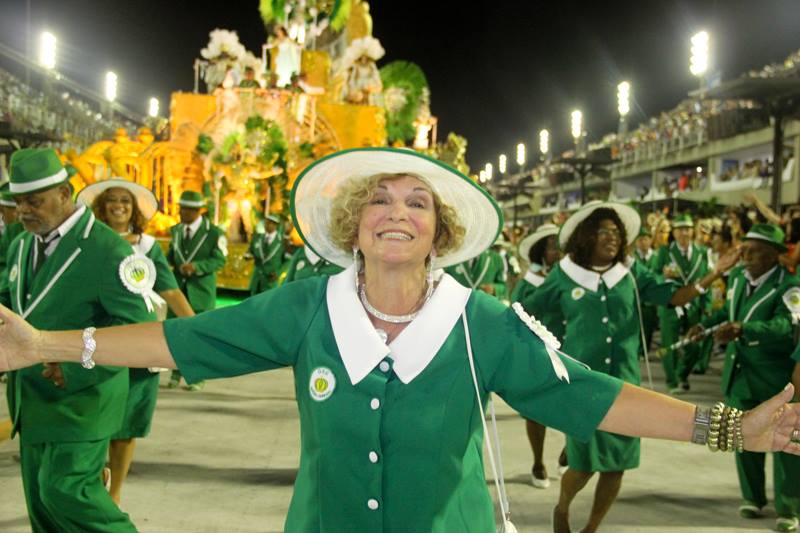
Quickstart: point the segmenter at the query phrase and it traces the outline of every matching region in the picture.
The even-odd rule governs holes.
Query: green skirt
[[[640,438],[630,437],[613,434],[597,430],[589,442],[581,442],[568,436],[566,449],[569,467],[578,471],[591,472],[614,472],[638,468],[640,458]]]
[[[152,373],[146,369],[129,369],[129,378],[130,382],[123,423],[121,428],[110,440],[136,438],[143,438],[149,434],[156,405],[159,386],[159,373]]]

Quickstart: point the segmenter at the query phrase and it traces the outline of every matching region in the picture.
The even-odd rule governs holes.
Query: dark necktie
[[[34,237],[35,252],[31,275],[35,276],[41,266],[46,258],[45,252],[48,246],[58,235],[57,232],[50,235],[46,238]]]

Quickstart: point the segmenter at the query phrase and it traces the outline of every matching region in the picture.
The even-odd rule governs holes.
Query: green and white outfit
[[[494,296],[501,300],[506,298],[506,284],[505,271],[502,259],[498,253],[489,248],[476,257],[457,265],[449,267],[445,271],[465,287],[478,290],[484,285],[491,285],[494,290]]]
[[[660,282],[656,276],[638,262],[618,263],[601,275],[578,265],[568,256],[560,261],[534,293],[530,306],[536,316],[548,317],[552,320],[566,320],[566,327],[562,349],[593,369],[637,385],[641,382],[638,358],[641,344],[641,336],[635,291],[637,286],[641,301],[657,305],[667,305],[675,289],[673,284]],[[567,452],[570,468],[587,472],[620,471],[635,468],[639,465],[639,439],[597,431],[587,443],[568,435]],[[591,404],[593,400],[586,397],[586,403]]]
[[[190,239],[186,239],[186,225],[181,222],[170,229],[172,239],[167,254],[168,263],[172,266],[179,287],[186,296],[193,310],[197,313],[203,312],[214,308],[216,299],[216,272],[224,267],[227,254],[227,242],[222,230],[209,222],[205,216],[199,218],[199,226]],[[196,270],[196,274],[188,277],[181,274],[179,270],[180,264],[193,263]]]
[[[795,329],[800,318],[800,281],[779,265],[754,281],[742,267],[737,267],[731,272],[725,307],[702,322],[707,327],[727,321],[742,323],[742,336],[727,345],[725,364],[722,379],[722,390],[729,405],[744,410],[751,409],[781,391],[791,379],[795,363],[791,356],[796,345]],[[800,457],[782,453],[773,453],[775,508],[779,517],[800,517]],[[736,453],[737,470],[743,499],[762,507],[767,503],[764,466],[766,454],[753,452]]]
[[[7,392],[14,430],[20,434],[22,476],[29,516],[34,531],[136,531],[127,515],[119,510],[103,487],[100,477],[110,437],[120,430],[128,389],[128,369],[102,365],[88,371],[75,363],[61,363],[66,386],[59,389],[42,376],[43,366],[39,365],[11,373]],[[9,286],[0,295],[0,300],[40,330],[80,329],[90,326],[100,327],[152,320],[141,296],[126,289],[120,277],[120,263],[132,254],[131,246],[83,207],[76,213],[77,220],[33,275],[31,269],[36,249],[33,235],[26,232],[14,241],[8,252]]]
[[[283,263],[285,247],[282,226],[274,231],[270,234],[263,231],[254,233],[249,246],[249,253],[253,256],[254,264],[250,285],[251,296],[273,288],[278,285],[280,269]]]
[[[646,342],[646,347],[649,351],[654,331],[658,326],[658,312],[657,307],[647,303],[642,303],[642,319]],[[656,274],[660,274],[654,270],[654,264],[656,257],[655,252],[651,249],[645,254],[641,254],[638,248],[634,248],[634,258],[638,261],[646,268]]]
[[[337,274],[342,271],[342,268],[319,257],[313,251],[303,245],[293,253],[288,266],[284,284],[316,276],[325,275],[331,276]]]
[[[194,381],[292,366],[301,421],[301,461],[285,528],[286,532],[339,531],[379,532],[408,531],[449,532],[495,532],[495,518],[483,471],[481,413],[470,373],[462,311],[472,328],[470,337],[483,402],[492,390],[525,416],[584,440],[590,438],[620,390],[621,381],[588,370],[565,358],[570,384],[557,379],[543,344],[514,313],[490,296],[463,287],[446,274],[420,315],[387,347],[372,327],[355,291],[353,267],[336,276],[305,279],[258,295],[237,306],[212,311],[193,318],[168,320],[163,326],[169,348],[181,371]],[[279,315],[280,322],[262,318]]]
[[[654,264],[654,269],[657,274],[661,274],[667,265],[677,270],[679,277],[668,281],[677,287],[694,285],[709,273],[707,249],[693,243],[687,248],[686,253],[682,252],[674,240],[670,245],[659,248]],[[706,294],[681,307],[659,307],[658,311],[662,343],[663,348],[669,346],[680,340],[691,327],[699,323],[710,300],[710,296]],[[668,350],[662,358],[662,363],[668,388],[673,390],[682,382],[686,382],[695,365],[700,359],[704,351],[711,348],[706,345],[710,340],[703,343],[691,344],[683,348],[680,358],[672,350]]]

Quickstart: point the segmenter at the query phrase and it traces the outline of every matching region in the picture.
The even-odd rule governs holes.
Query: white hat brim
[[[524,238],[520,243],[518,249],[520,257],[526,261],[529,259],[530,250],[541,240],[548,237],[558,235],[559,229],[555,224],[543,224],[532,233]]]
[[[146,188],[134,182],[121,178],[111,178],[103,181],[96,182],[87,186],[78,195],[76,199],[91,208],[94,201],[100,194],[109,189],[114,188],[122,188],[130,192],[135,197],[139,210],[148,222],[153,218],[158,210],[158,202],[154,194]]]
[[[363,178],[382,173],[408,173],[423,176],[445,204],[454,209],[465,232],[461,246],[435,258],[433,268],[443,268],[457,264],[477,256],[493,244],[502,227],[502,216],[499,208],[489,194],[463,174],[443,163],[411,150],[379,147],[350,149],[331,154],[312,163],[298,177],[292,190],[291,211],[295,226],[304,242],[319,256],[332,263],[345,268],[352,264],[352,253],[341,249],[333,243],[330,233],[330,223],[333,200],[343,184],[349,180]]]
[[[589,217],[592,213],[598,209],[605,208],[610,209],[616,212],[625,227],[627,241],[627,245],[632,244],[638,236],[641,225],[641,219],[637,211],[633,208],[625,204],[614,202],[608,202],[594,201],[588,203],[568,218],[561,228],[559,235],[559,246],[564,250],[569,239],[579,224]]]

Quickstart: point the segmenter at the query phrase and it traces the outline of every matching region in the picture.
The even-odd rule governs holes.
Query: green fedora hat
[[[691,215],[687,213],[682,213],[674,217],[671,224],[672,228],[694,228],[694,223],[693,219]]]
[[[785,253],[788,249],[784,243],[785,237],[784,231],[778,226],[771,224],[762,223],[753,225],[743,239],[746,240],[757,240],[766,242]]]
[[[69,175],[54,149],[27,148],[18,150],[12,154],[10,162],[10,191],[13,195],[33,193],[43,191],[69,181]]]
[[[205,200],[201,193],[197,191],[191,191],[187,190],[182,192],[178,203],[181,207],[185,207],[198,209],[206,207],[207,205]]]

